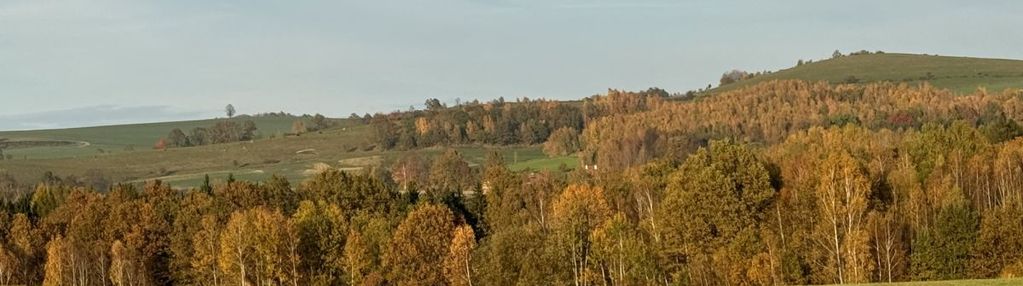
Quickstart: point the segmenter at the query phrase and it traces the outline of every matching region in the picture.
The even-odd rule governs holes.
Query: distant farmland
[[[158,178],[179,187],[198,186],[207,174],[214,180],[224,180],[230,175],[242,180],[263,180],[275,174],[285,177],[295,183],[301,182],[315,164],[324,164],[349,170],[387,166],[404,151],[382,151],[374,148],[371,126],[340,119],[339,127],[295,136],[282,136],[290,130],[295,117],[243,117],[231,119],[236,121],[253,120],[258,128],[258,139],[253,141],[160,150],[153,150],[153,144],[175,127],[187,131],[195,127],[207,127],[222,119],[47,130],[0,132],[0,138],[16,141],[49,142],[74,142],[4,150],[14,159],[0,161],[0,170],[12,174],[19,182],[30,183],[38,180],[43,173],[51,171],[58,175],[82,175],[94,170],[117,182],[139,182]],[[511,169],[557,169],[563,165],[571,169],[578,165],[578,160],[571,156],[547,158],[538,146],[462,146],[456,147],[471,164],[482,164],[489,149],[501,151]],[[433,148],[418,151],[427,156],[439,154],[443,149]]]

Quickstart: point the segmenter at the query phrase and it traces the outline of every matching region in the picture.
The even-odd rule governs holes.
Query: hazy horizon
[[[783,4],[746,1],[723,3],[677,3],[673,1],[375,1],[368,3],[307,2],[302,5],[269,1],[47,1],[17,0],[0,2],[0,66],[0,130],[52,128],[207,118],[221,115],[224,104],[234,104],[240,113],[276,112],[321,113],[331,116],[403,110],[434,97],[451,104],[455,99],[532,98],[573,99],[600,93],[609,88],[632,90],[660,87],[675,93],[715,85],[721,73],[733,69],[756,71],[789,68],[799,59],[825,59],[836,49],[846,52],[861,50],[1018,59],[1023,58],[1023,38],[1012,36],[1023,5],[1010,1],[971,3],[925,1],[834,3],[793,1]]]

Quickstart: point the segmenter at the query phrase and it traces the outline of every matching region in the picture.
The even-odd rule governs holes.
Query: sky
[[[0,0],[0,130],[52,128],[221,117],[225,105],[232,104],[242,113],[281,111],[335,116],[403,110],[435,97],[445,102],[522,98],[575,99],[605,92],[609,88],[635,90],[658,87],[677,93],[716,83],[722,73],[732,69],[755,71],[789,68],[799,59],[826,59],[835,49],[847,52],[859,50],[1023,59],[1023,1],[828,1],[496,0],[323,1],[215,0]]]

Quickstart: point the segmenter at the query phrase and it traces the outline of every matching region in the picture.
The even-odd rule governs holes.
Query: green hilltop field
[[[817,61],[762,75],[711,89],[705,93],[710,94],[727,91],[771,80],[796,79],[812,81],[827,81],[831,83],[844,83],[854,78],[856,83],[882,82],[905,82],[911,84],[919,84],[926,81],[936,87],[949,89],[960,94],[975,92],[980,87],[986,88],[988,92],[999,92],[1008,88],[1023,88],[1023,60],[997,59],[890,53],[849,55],[831,59]]]
[[[294,121],[309,118],[291,117],[243,117],[231,119],[218,119],[46,130],[0,132],[0,137],[12,141],[60,142],[72,141],[78,144],[5,149],[4,154],[11,155],[12,159],[0,161],[0,172],[7,172],[23,183],[36,182],[47,170],[61,176],[70,175],[80,176],[97,171],[115,182],[140,182],[159,178],[178,187],[199,186],[207,173],[214,180],[224,180],[230,174],[239,179],[256,181],[265,179],[275,174],[283,176],[296,183],[301,182],[312,169],[321,164],[350,170],[387,166],[403,151],[381,151],[374,147],[372,127],[358,122],[338,119],[338,126],[327,130],[295,136],[285,136]],[[154,143],[168,134],[174,127],[187,131],[195,127],[209,127],[219,120],[253,120],[258,128],[257,139],[252,141],[159,150],[153,150]],[[462,146],[456,147],[471,164],[482,164],[489,149],[502,152],[511,169],[557,169],[563,164],[571,168],[579,164],[573,156],[547,158],[539,146],[505,146],[499,147]],[[441,153],[443,149],[433,148],[420,151],[428,157]]]
[[[240,123],[249,120],[253,121],[259,128],[256,132],[258,137],[267,138],[277,134],[290,132],[293,121],[299,118],[291,116],[239,116],[231,119],[214,119],[168,122],[117,125],[75,128],[0,132],[0,139],[7,139],[13,141],[66,141],[80,143],[75,146],[46,146],[26,148],[15,148],[4,150],[5,154],[10,154],[16,158],[39,159],[45,159],[77,157],[90,157],[100,154],[114,154],[129,151],[151,149],[158,140],[166,136],[173,128],[178,128],[187,133],[193,128],[202,127],[208,128],[220,120],[228,120]]]

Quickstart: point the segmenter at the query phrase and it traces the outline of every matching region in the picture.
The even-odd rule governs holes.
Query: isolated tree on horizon
[[[225,108],[226,116],[227,114],[228,118],[234,118],[232,117],[236,114],[236,110],[235,108],[232,104],[228,104]]]

